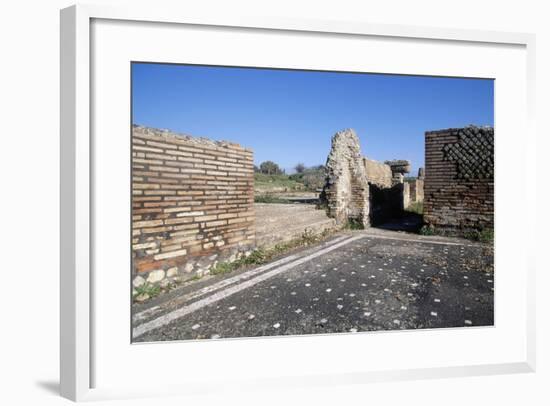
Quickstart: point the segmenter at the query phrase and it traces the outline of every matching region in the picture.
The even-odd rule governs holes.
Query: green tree
[[[282,172],[278,165],[272,161],[265,161],[260,164],[260,172],[264,174],[272,175],[277,174],[281,174]]]
[[[294,168],[297,174],[298,173],[302,173],[304,172],[306,168],[304,164],[302,163],[298,163]]]

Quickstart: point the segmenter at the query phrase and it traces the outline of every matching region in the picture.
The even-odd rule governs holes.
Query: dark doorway
[[[380,188],[379,186],[369,183],[370,209],[370,222],[372,227],[396,231],[404,231],[417,233],[423,225],[422,215],[408,210],[403,207],[403,184],[397,184],[390,188]]]

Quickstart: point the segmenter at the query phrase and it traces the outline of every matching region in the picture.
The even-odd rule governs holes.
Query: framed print
[[[387,380],[534,371],[534,256],[528,237],[535,210],[534,190],[526,174],[534,171],[533,92],[533,35],[304,20],[199,18],[190,16],[184,10],[122,9],[75,5],[61,12],[61,110],[61,386],[63,395],[73,400],[194,393],[233,383],[245,387]],[[528,222],[510,221],[519,206]],[[165,370],[144,379],[143,370]]]

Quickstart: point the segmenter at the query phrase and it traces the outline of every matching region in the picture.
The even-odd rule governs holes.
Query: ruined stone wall
[[[418,174],[417,178],[409,182],[410,186],[410,201],[419,203],[424,201],[424,196],[424,168],[419,168]]]
[[[443,228],[475,229],[492,228],[494,224],[494,129],[489,127],[471,127],[425,132],[425,148],[426,160],[424,190],[424,220],[429,224]]]
[[[253,152],[236,144],[173,134],[169,132],[134,126],[132,136],[132,196],[133,272],[141,277],[148,277],[151,282],[157,282],[167,276],[179,276],[185,279],[198,274],[208,273],[209,268],[218,261],[235,259],[253,248],[255,235],[254,231]]]
[[[392,171],[390,166],[386,164],[364,157],[364,164],[367,178],[368,182],[382,188],[387,188],[392,186]]]
[[[332,137],[331,150],[326,162],[327,180],[322,194],[323,200],[327,203],[329,216],[335,218],[338,225],[343,225],[350,221],[355,221],[365,226],[369,226],[369,187],[366,174],[364,161],[361,153],[359,141],[355,133],[351,128],[337,133]]]
[[[401,195],[402,193],[402,198],[399,200],[403,203],[401,209],[404,210],[409,207],[411,202],[410,191],[410,184],[405,182],[404,182],[400,185],[402,185],[402,190]]]
[[[418,179],[413,180],[415,181],[409,182],[410,188],[410,202],[419,202],[417,203],[423,202],[424,198],[424,180]]]

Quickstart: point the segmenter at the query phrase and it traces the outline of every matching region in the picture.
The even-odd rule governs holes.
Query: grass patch
[[[284,189],[289,191],[296,190],[304,190],[305,188],[304,184],[296,181],[296,180],[289,177],[289,175],[281,174],[275,174],[271,175],[260,173],[254,173],[254,187],[257,189],[265,190],[267,191],[273,189],[277,190]]]
[[[425,225],[419,230],[419,234],[426,236],[440,236],[461,237],[469,240],[474,241],[485,243],[492,243],[494,239],[494,231],[491,229],[470,230],[448,229],[442,229],[436,228],[431,225]]]
[[[324,230],[322,233],[316,234],[310,230],[306,229],[300,237],[286,242],[280,243],[268,249],[257,249],[251,252],[249,256],[244,256],[237,260],[232,262],[220,262],[210,270],[210,275],[221,275],[229,273],[235,270],[246,266],[259,265],[265,264],[274,258],[296,248],[313,244],[321,241],[331,234],[332,230]]]
[[[293,174],[289,176],[289,178],[303,184],[307,190],[314,191],[321,189],[325,185],[326,177],[326,171],[324,165],[320,165],[308,168],[307,168],[302,172]]]
[[[486,243],[492,243],[494,240],[494,230],[490,229],[485,229],[480,232],[480,239],[479,241]]]
[[[274,203],[283,204],[288,204],[292,203],[290,200],[281,198],[267,194],[268,195],[261,195],[255,196],[254,201],[256,203],[265,203],[276,204]]]
[[[364,227],[363,223],[355,219],[349,219],[345,226],[344,225],[344,229],[351,230],[362,230],[365,228]]]
[[[210,274],[213,275],[219,275],[224,274],[230,272],[234,269],[232,265],[236,263],[235,262],[231,263],[225,262],[224,263],[220,263],[216,264],[216,266],[210,269]]]
[[[145,295],[147,295],[151,298],[158,295],[160,293],[161,289],[159,285],[146,282],[142,285],[138,287],[134,288],[136,292],[134,296]]]
[[[211,268],[210,273],[212,275],[222,275],[233,271],[244,266],[251,265],[257,265],[265,263],[267,261],[267,257],[265,251],[261,249],[258,249],[251,252],[249,256],[244,256],[237,260],[232,262],[222,262],[218,263],[215,267]]]
[[[484,243],[489,243],[493,242],[494,238],[494,231],[491,229],[483,229],[479,230],[475,230],[469,231],[464,233],[464,237],[471,240],[476,241],[478,241]]]

